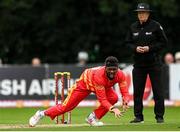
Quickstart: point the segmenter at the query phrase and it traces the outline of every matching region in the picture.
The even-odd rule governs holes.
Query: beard
[[[113,80],[114,79],[114,75],[109,73],[110,74],[107,74],[109,80]]]

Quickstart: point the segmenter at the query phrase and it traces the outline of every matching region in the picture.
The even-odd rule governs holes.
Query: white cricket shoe
[[[29,120],[29,125],[30,127],[34,127],[39,121],[39,120],[43,118],[43,116],[39,113],[42,111],[38,110]]]
[[[92,126],[103,126],[104,124],[104,123],[98,120],[95,115],[94,112],[92,113],[85,119],[87,123],[91,125]]]

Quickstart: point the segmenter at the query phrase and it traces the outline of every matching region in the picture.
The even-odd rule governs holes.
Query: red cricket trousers
[[[68,95],[63,104],[59,104],[55,106],[53,106],[45,110],[45,115],[50,117],[52,119],[56,118],[55,117],[65,113],[66,112],[70,111],[76,107],[79,103],[91,93],[91,91],[84,88],[86,87],[84,83],[78,83],[74,85],[73,85],[69,92],[68,91]],[[108,88],[106,91],[107,100],[113,105],[118,101],[118,97],[113,88]],[[97,118],[100,119],[106,114],[109,110],[104,107],[101,105],[96,109],[95,108],[94,112]]]

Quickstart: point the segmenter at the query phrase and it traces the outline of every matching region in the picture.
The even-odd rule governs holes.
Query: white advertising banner
[[[132,74],[133,66],[131,65],[123,69],[123,71],[125,74],[127,82],[127,84],[129,91],[130,96],[130,100],[133,101],[133,81]],[[149,76],[147,76],[147,77],[144,93],[143,100],[144,102],[152,100],[153,96],[152,92],[152,88]]]
[[[169,85],[170,91],[170,100],[180,100],[180,64],[171,64],[170,66],[169,73],[169,77],[170,81],[169,79],[169,83],[170,87]]]

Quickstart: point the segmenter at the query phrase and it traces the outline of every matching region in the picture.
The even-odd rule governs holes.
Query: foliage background
[[[132,0],[0,0],[0,57],[3,61],[3,63],[12,64],[19,64],[30,63],[32,57],[36,56],[41,58],[43,63],[76,63],[78,51],[85,50],[90,54],[90,63],[103,62],[105,57],[109,55],[114,55],[118,57],[121,62],[131,62],[131,54],[128,49],[125,48],[124,42],[128,26],[136,20],[136,15],[133,11],[136,7],[137,3],[142,2],[146,2],[150,4],[153,10],[153,14],[152,15],[155,20],[159,21],[164,28],[169,40],[169,46],[162,54],[168,51],[174,53],[180,50],[180,28],[179,23],[180,17],[178,12],[180,12],[180,0],[146,0],[142,1]]]

